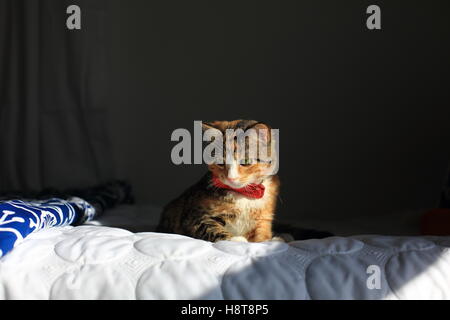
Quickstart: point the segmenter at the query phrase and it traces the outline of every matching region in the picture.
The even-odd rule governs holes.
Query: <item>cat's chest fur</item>
[[[224,228],[234,236],[243,236],[252,231],[255,227],[257,220],[259,219],[272,217],[271,202],[270,186],[267,184],[265,195],[259,199],[252,199],[236,193],[231,192],[226,196],[230,202],[230,206],[234,214],[232,218],[227,220]]]

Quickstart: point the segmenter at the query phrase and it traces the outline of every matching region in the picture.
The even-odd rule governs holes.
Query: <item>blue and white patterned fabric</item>
[[[54,198],[46,200],[34,200],[30,201],[16,200],[0,201],[0,258],[10,251],[31,233],[47,228],[58,226],[63,226],[76,223],[79,224],[93,219],[96,213],[95,208],[81,198],[72,197],[71,199],[65,200]]]

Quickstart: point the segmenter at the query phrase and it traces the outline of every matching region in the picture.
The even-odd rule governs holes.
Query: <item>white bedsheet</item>
[[[31,235],[11,252],[0,260],[0,299],[450,299],[450,237],[398,237],[376,236],[336,237],[319,240],[298,241],[287,244],[278,242],[246,243],[226,241],[211,243],[182,236],[156,233],[133,233],[124,229],[96,226],[79,226],[48,229]]]

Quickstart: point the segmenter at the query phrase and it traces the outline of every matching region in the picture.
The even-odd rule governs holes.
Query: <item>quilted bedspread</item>
[[[450,299],[450,237],[399,237],[377,236],[332,237],[320,240],[295,241],[288,244],[279,242],[249,243],[225,241],[211,243],[183,236],[157,233],[133,233],[123,229],[95,226],[68,226],[42,230],[29,236],[11,252],[0,259],[0,299]]]

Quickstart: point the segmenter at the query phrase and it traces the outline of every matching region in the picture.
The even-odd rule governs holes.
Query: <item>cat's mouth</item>
[[[235,180],[233,181],[227,178],[226,178],[222,180],[223,183],[233,188],[238,189],[243,188],[249,184],[247,183],[243,183]]]
[[[240,184],[229,180],[230,179],[225,178],[221,178],[220,181],[224,184],[230,187],[235,188],[240,188]]]

